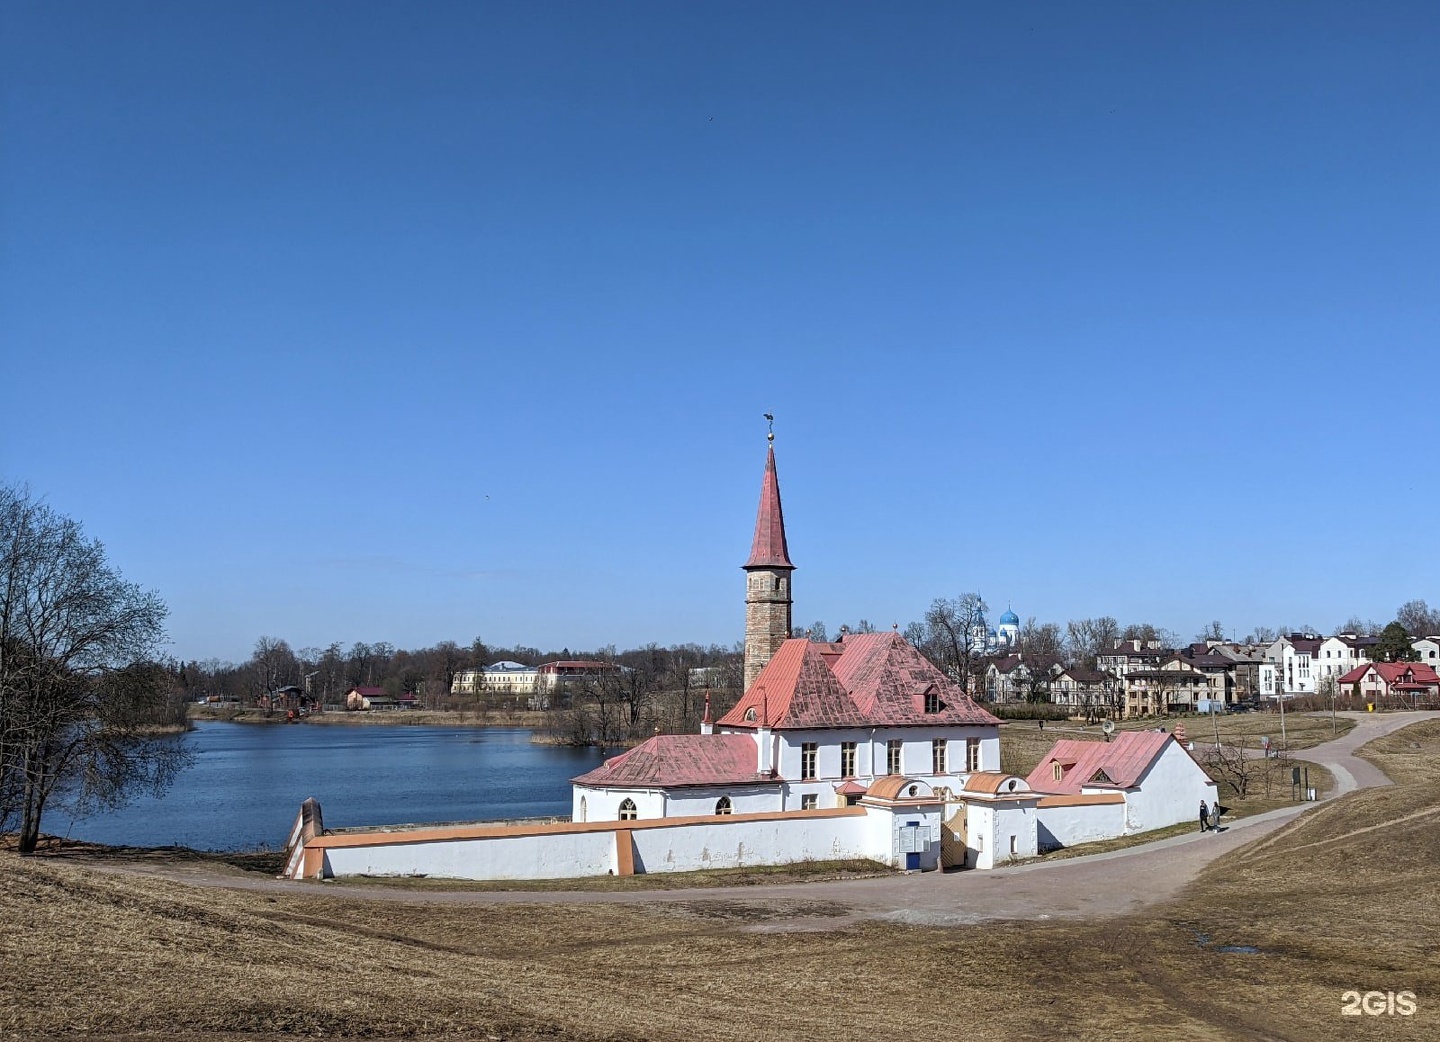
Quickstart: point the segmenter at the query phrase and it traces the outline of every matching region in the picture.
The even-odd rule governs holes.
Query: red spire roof
[[[773,445],[768,452],[751,553],[743,568],[776,568],[793,569],[788,553]]]

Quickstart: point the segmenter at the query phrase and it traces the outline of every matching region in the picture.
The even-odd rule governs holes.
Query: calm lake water
[[[597,766],[603,757],[597,749],[572,749],[530,743],[528,731],[515,729],[455,729],[412,726],[264,725],[200,722],[195,730],[175,739],[190,748],[195,760],[163,798],[142,797],[121,810],[75,819],[54,810],[45,814],[44,832],[103,843],[151,846],[176,844],[198,849],[241,850],[282,847],[302,800],[317,797],[328,827],[569,815],[571,808],[570,778]]]

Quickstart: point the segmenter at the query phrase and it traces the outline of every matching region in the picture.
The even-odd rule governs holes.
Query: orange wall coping
[[[478,825],[407,829],[390,832],[372,832],[317,836],[305,843],[306,849],[376,846],[498,838],[510,838],[678,827],[691,825],[835,818],[864,816],[866,812],[862,806],[820,809],[724,815],[709,815],[648,819],[544,823],[528,825]]]
[[[1126,802],[1126,794],[1119,792],[1112,793],[1077,794],[1069,795],[1054,795],[1043,797],[1037,805],[1041,808],[1077,806],[1122,804]]]

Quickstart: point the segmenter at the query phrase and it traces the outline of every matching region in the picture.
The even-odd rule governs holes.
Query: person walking
[[[1211,815],[1211,823],[1213,831],[1218,834],[1221,830],[1221,816],[1225,808],[1221,807],[1217,800],[1214,804]]]
[[[1207,803],[1203,799],[1200,801],[1199,814],[1199,826],[1202,833],[1208,830],[1209,826],[1209,809]]]

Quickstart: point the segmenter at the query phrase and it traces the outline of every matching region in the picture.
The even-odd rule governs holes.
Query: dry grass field
[[[445,1039],[849,1040],[902,1038],[1147,1040],[1440,1038],[1440,935],[1433,909],[1440,842],[1440,726],[1425,724],[1374,743],[1368,754],[1401,785],[1352,794],[1211,865],[1181,899],[1111,921],[1019,922],[940,928],[871,923],[834,930],[816,929],[845,908],[823,902],[755,900],[584,906],[396,903],[339,899],[314,886],[279,894],[194,888],[164,880],[99,873],[60,859],[0,857],[0,1035],[16,1038],[131,1037],[246,1040],[327,1036]],[[1413,990],[1420,1008],[1413,1017],[1342,1017],[1341,994],[1348,990]],[[1220,950],[1253,945],[1254,955]]]

